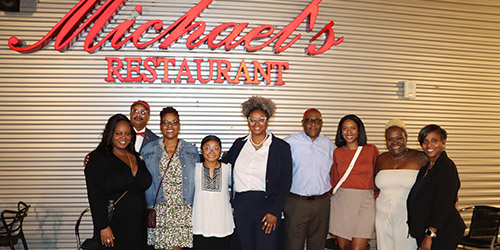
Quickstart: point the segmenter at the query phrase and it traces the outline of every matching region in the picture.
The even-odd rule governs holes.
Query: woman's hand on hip
[[[262,220],[263,223],[262,230],[264,230],[266,234],[270,234],[271,232],[272,231],[276,229],[277,219],[277,217],[269,213],[266,213]]]
[[[105,228],[100,230],[101,240],[102,245],[106,246],[107,247],[113,247],[114,245],[114,236],[112,231],[110,227],[109,226]]]

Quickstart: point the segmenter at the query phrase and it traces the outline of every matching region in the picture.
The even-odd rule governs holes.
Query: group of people
[[[179,138],[181,123],[179,114],[174,107],[165,107],[160,114],[160,138],[147,128],[151,110],[147,102],[139,100],[131,105],[130,120],[122,114],[113,115],[106,124],[100,145],[86,157],[85,176],[94,225],[94,234],[101,244],[101,249],[215,249],[276,250],[281,244],[280,225],[284,220],[285,237],[284,250],[323,250],[328,233],[335,235],[340,249],[365,249],[376,230],[378,250],[455,249],[466,227],[456,209],[457,195],[460,184],[456,167],[445,151],[447,132],[437,125],[427,125],[419,132],[418,139],[423,151],[408,149],[406,127],[401,120],[391,120],[386,124],[385,136],[388,152],[380,154],[376,146],[368,143],[364,124],[357,115],[346,115],[339,122],[334,143],[326,136],[321,135],[323,121],[321,112],[313,107],[305,111],[302,120],[303,131],[280,139],[268,130],[269,121],[275,116],[276,106],[271,99],[253,95],[241,105],[243,115],[247,121],[249,134],[235,140],[223,158],[221,140],[215,135],[206,136],[201,142],[199,152],[194,145]],[[146,208],[152,208],[157,213],[152,227],[146,214]],[[111,203],[113,216],[108,216]]]

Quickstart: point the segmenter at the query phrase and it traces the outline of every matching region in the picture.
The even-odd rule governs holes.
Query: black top
[[[100,230],[110,226],[113,232],[115,239],[113,249],[124,249],[137,250],[144,249],[146,245],[146,238],[147,234],[145,216],[146,201],[144,192],[151,184],[152,179],[150,174],[147,170],[144,162],[138,153],[135,153],[135,157],[138,167],[136,176],[133,176],[131,169],[128,165],[113,154],[95,150],[90,155],[90,159],[85,169],[85,173],[88,195],[94,227],[94,234],[100,243]],[[107,212],[107,206],[108,200],[115,200],[123,194],[127,189],[128,191],[116,205],[111,223],[108,221]],[[106,249],[102,245],[100,249]]]
[[[422,167],[419,172],[416,181],[411,190],[407,200],[408,218],[409,234],[421,241],[425,236],[425,231],[428,227],[432,227],[436,228],[439,241],[451,241],[445,237],[460,238],[464,231],[465,225],[459,213],[455,207],[460,186],[460,182],[457,169],[454,163],[447,155],[444,150],[436,161],[432,169],[425,175],[426,170],[428,165]]]

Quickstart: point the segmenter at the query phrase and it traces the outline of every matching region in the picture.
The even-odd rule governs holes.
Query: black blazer
[[[449,236],[452,238],[460,237],[463,233],[465,229],[465,225],[459,213],[455,207],[460,186],[460,182],[457,169],[454,163],[447,155],[444,150],[436,161],[432,169],[424,176],[427,166],[423,166],[420,170],[417,179],[410,192],[407,201],[409,234],[418,239],[423,239],[425,236],[425,232],[428,227],[432,227],[437,228],[437,236],[440,241],[446,240],[445,237]]]
[[[290,147],[287,142],[272,135],[272,142],[270,146],[266,172],[266,199],[265,208],[269,214],[270,213],[278,218],[280,218],[291,187],[292,179],[292,161]],[[242,137],[235,140],[235,141],[222,161],[226,163],[230,163],[234,171],[234,164],[243,147],[246,142],[245,137]]]
[[[149,143],[158,139],[160,137],[156,135],[156,134],[146,127],[144,139],[143,140],[140,149],[136,149],[136,151],[143,153],[140,151]]]

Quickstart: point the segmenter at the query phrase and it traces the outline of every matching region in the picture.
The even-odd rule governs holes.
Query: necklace
[[[127,151],[126,153],[127,157],[129,161],[130,166],[132,169],[133,165],[132,167],[132,162],[128,153]]]
[[[261,142],[257,144],[253,142],[251,134],[250,137],[250,142],[254,147],[257,150],[261,148],[263,144],[267,139],[269,135],[270,134],[266,134],[266,137]]]
[[[424,174],[424,178],[432,168],[434,164],[435,163],[429,162],[429,164],[427,168],[426,169],[426,170]]]
[[[127,151],[125,151],[125,155],[127,156],[129,163],[129,167],[132,168],[133,168],[132,162],[130,157]],[[119,157],[118,156],[118,151],[115,151],[115,149],[113,149],[115,156]]]
[[[391,157],[393,161],[397,161],[397,160],[402,158],[406,156],[409,150],[407,147],[403,154],[397,157],[393,157],[392,153],[391,156]]]

